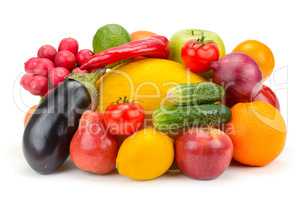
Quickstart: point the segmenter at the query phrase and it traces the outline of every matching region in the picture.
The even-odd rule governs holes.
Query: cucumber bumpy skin
[[[167,94],[167,99],[171,104],[176,105],[192,105],[205,104],[212,103],[217,101],[221,101],[223,98],[225,93],[223,87],[220,86],[214,83],[209,82],[205,82],[203,83],[196,83],[180,84],[170,89]]]
[[[162,107],[154,111],[152,117],[154,126],[157,130],[166,132],[173,133],[183,128],[197,126],[215,126],[223,124],[227,122],[231,119],[231,113],[229,109],[225,106],[221,104],[202,104],[204,105],[182,106]]]

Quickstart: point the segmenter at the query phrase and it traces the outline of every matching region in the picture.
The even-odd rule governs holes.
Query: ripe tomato
[[[139,104],[133,103],[122,103],[118,104],[113,104],[107,107],[106,111],[104,113],[104,122],[109,133],[113,135],[130,135],[142,127],[144,119],[144,109]]]
[[[189,70],[196,73],[200,73],[205,72],[209,70],[210,63],[213,61],[217,61],[219,57],[219,53],[217,45],[215,43],[211,42],[204,43],[200,40],[191,40],[187,42],[186,42],[182,49],[181,54],[183,62]]]

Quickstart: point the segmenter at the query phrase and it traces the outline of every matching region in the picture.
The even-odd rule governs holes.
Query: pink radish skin
[[[222,58],[218,61],[212,63],[211,66],[214,72],[213,75],[213,81],[216,83],[224,86],[226,93],[226,104],[230,106],[234,105],[235,103],[242,102],[247,102],[251,100],[253,95],[255,95],[255,91],[258,91],[258,88],[261,87],[262,75],[256,62],[248,56],[244,54],[240,53],[230,53]]]
[[[34,78],[34,74],[27,73],[23,75],[21,79],[20,83],[23,87],[25,90],[29,90],[30,88],[30,83]]]
[[[28,74],[29,73],[36,75],[39,75],[47,77],[50,70],[54,68],[55,67],[54,63],[50,60],[46,58],[41,58],[33,57],[26,61],[24,65],[25,66],[25,70]]]
[[[70,74],[69,70],[65,69],[67,68],[59,67],[55,67],[57,68],[52,69],[49,74],[49,79],[51,84],[55,87],[58,85],[59,85],[59,83],[63,82],[66,77]]]
[[[48,89],[48,80],[46,77],[38,75],[28,74],[28,73],[22,76],[20,83],[23,87],[23,88],[31,93],[31,94],[39,96],[43,96],[47,93]]]
[[[72,70],[75,66],[76,62],[76,58],[74,54],[70,51],[66,50],[63,50],[59,51],[56,55],[55,59],[55,63],[57,67],[63,67],[69,70]]]
[[[91,50],[87,49],[83,49],[79,51],[76,56],[78,64],[81,65],[85,63],[92,58],[94,54]]]
[[[63,39],[62,39],[59,45],[58,50],[59,51],[66,50],[70,51],[75,55],[77,54],[78,50],[78,45],[79,47],[77,40],[76,40],[73,38],[65,38]]]
[[[54,61],[55,57],[57,53],[57,51],[53,46],[49,45],[44,45],[40,47],[37,54],[39,58],[47,58],[51,60],[52,61]]]

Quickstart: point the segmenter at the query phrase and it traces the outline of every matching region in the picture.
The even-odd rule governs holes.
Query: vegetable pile
[[[189,177],[200,180],[209,180],[218,177],[229,167],[232,159],[246,166],[262,167],[272,162],[283,150],[286,137],[286,127],[279,110],[279,103],[275,93],[263,83],[272,72],[275,64],[272,51],[264,43],[254,40],[248,40],[241,43],[230,53],[226,54],[224,44],[220,36],[214,32],[197,29],[188,29],[177,32],[170,38],[148,31],[137,31],[130,34],[124,27],[116,24],[107,24],[96,31],[93,40],[93,50],[79,48],[77,40],[68,37],[61,40],[57,49],[51,45],[47,44],[40,47],[37,52],[37,56],[27,60],[24,65],[25,72],[20,81],[21,86],[32,94],[41,97],[39,103],[30,108],[24,119],[23,151],[27,162],[32,169],[41,174],[50,174],[59,170],[69,156],[75,166],[84,171],[96,174],[104,174],[113,173],[116,168],[120,175],[136,180],[148,180],[157,178],[166,173],[182,173]]]

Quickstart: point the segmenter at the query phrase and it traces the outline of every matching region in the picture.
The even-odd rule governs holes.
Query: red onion
[[[246,102],[251,100],[251,98],[261,85],[260,83],[262,79],[262,75],[256,62],[248,56],[244,54],[240,53],[230,53],[222,58],[218,61],[212,63],[211,66],[214,72],[213,75],[213,81],[216,83],[224,86],[226,93],[226,104],[233,105],[238,102]]]

